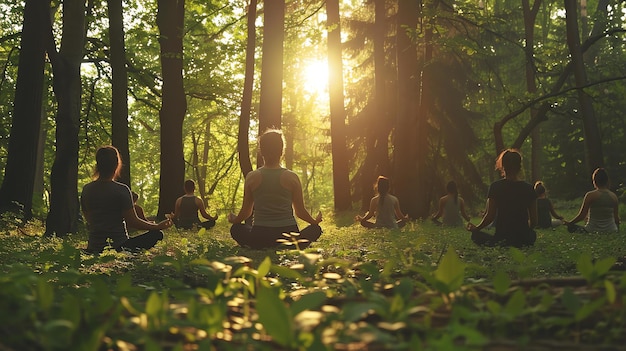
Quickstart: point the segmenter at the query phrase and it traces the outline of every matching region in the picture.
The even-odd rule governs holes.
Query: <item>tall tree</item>
[[[241,106],[241,111],[239,121],[238,138],[237,147],[240,167],[244,177],[252,170],[252,164],[250,159],[249,140],[249,131],[251,114],[252,96],[254,77],[256,38],[256,27],[255,23],[257,15],[257,0],[251,0],[248,7],[247,20],[247,36],[244,85]]]
[[[281,128],[282,112],[283,59],[284,31],[285,7],[285,0],[264,1],[263,41],[262,48],[261,79],[260,88],[259,123],[259,132],[261,133],[270,128]],[[260,164],[261,160],[258,156],[256,164]]]
[[[522,0],[522,6],[524,17],[524,47],[526,63],[525,66],[525,75],[527,92],[532,95],[537,91],[536,78],[536,69],[534,63],[535,57],[534,53],[535,41],[535,22],[542,0],[535,0],[531,7],[530,0]],[[541,179],[540,164],[541,153],[542,151],[540,136],[540,127],[536,126],[532,133],[531,154],[531,180],[536,180]],[[536,117],[537,111],[536,107],[531,107],[530,111],[531,119]]]
[[[417,53],[415,44],[411,39],[409,30],[416,28],[419,10],[417,2],[410,0],[399,0],[398,5],[396,32],[397,91],[398,109],[396,119],[394,135],[394,176],[395,192],[398,197],[404,212],[414,219],[420,216],[415,187],[417,174],[417,166],[416,162],[417,152],[416,134],[417,130],[416,117],[420,93],[420,85],[417,63]]]
[[[108,7],[109,27],[110,53],[110,61],[112,76],[112,82],[111,86],[112,92],[111,117],[112,121],[111,132],[112,145],[116,147],[119,151],[124,165],[119,181],[131,187],[130,168],[130,159],[128,135],[128,96],[127,98],[128,85],[125,50],[125,36],[124,32],[122,0],[107,0]]]
[[[30,219],[32,215],[33,192],[36,176],[38,147],[41,127],[44,75],[46,30],[50,29],[50,0],[26,0],[24,10],[22,32],[13,115],[8,148],[8,153],[4,176],[0,192],[0,212],[17,211],[22,207],[26,219]]]
[[[162,219],[166,214],[173,212],[176,199],[181,195],[185,169],[183,147],[183,123],[187,105],[183,83],[183,44],[185,0],[158,0],[157,25],[160,32],[160,55],[163,79],[162,90],[162,104],[159,113],[161,132],[160,147],[161,151],[160,160],[160,189],[159,204],[157,216]]]
[[[333,180],[334,208],[338,211],[343,211],[351,208],[351,203],[348,160],[346,145],[346,127],[345,123],[346,113],[344,105],[343,80],[343,74],[340,15],[338,0],[327,0],[326,4],[328,37],[327,42],[328,49],[329,95],[331,130],[331,143],[333,167]]]
[[[586,164],[590,174],[598,167],[604,167],[604,162],[602,148],[602,142],[591,98],[585,91],[583,87],[587,84],[587,77],[584,62],[583,53],[581,49],[576,0],[564,0],[566,16],[567,42],[572,62],[576,85],[578,89],[578,96],[583,123],[583,129],[585,137],[586,156],[587,154]]]
[[[63,236],[69,233],[76,232],[77,228],[79,212],[78,193],[77,185],[78,181],[78,155],[79,145],[78,138],[80,126],[81,100],[82,87],[81,82],[81,66],[86,34],[85,17],[86,9],[84,0],[64,0],[63,5],[63,25],[60,49],[57,54],[51,26],[48,37],[48,53],[53,67],[53,88],[58,104],[56,118],[56,131],[55,135],[56,145],[56,151],[50,179],[51,192],[50,201],[50,209],[46,221],[46,236],[54,235]]]

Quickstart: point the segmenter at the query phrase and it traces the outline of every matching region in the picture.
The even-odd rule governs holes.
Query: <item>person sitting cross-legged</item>
[[[189,179],[184,182],[184,188],[185,194],[177,199],[175,205],[175,212],[169,216],[174,221],[175,227],[183,229],[192,229],[194,225],[207,229],[214,227],[218,216],[212,216],[207,213],[202,199],[195,195],[195,182]],[[199,218],[198,213],[207,220],[202,222]]]

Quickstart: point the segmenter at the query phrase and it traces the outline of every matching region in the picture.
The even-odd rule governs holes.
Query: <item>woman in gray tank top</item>
[[[570,232],[602,232],[606,233],[611,232],[617,232],[620,222],[618,211],[618,198],[613,192],[609,190],[609,179],[607,171],[602,168],[598,168],[593,172],[592,179],[595,189],[586,193],[583,200],[581,207],[577,215],[571,221],[565,221]],[[588,219],[584,227],[574,224],[584,219]]]
[[[245,179],[243,203],[237,215],[230,213],[227,218],[231,224],[231,236],[239,245],[259,249],[279,246],[284,243],[289,244],[297,243],[297,248],[302,249],[308,247],[310,243],[318,239],[322,232],[319,224],[322,220],[321,211],[314,219],[304,206],[302,187],[298,176],[291,170],[281,167],[280,163],[283,153],[284,143],[282,133],[277,130],[268,130],[259,139],[259,149],[264,161],[264,165],[248,174]],[[310,224],[300,232],[295,216]],[[253,215],[252,225],[241,223]]]
[[[403,227],[408,219],[408,217],[401,212],[398,199],[389,193],[390,186],[390,182],[388,178],[383,176],[379,176],[375,187],[378,194],[371,199],[368,212],[363,216],[357,215],[355,219],[363,226],[367,228],[385,228],[394,229]],[[371,217],[375,217],[375,222],[370,221]]]

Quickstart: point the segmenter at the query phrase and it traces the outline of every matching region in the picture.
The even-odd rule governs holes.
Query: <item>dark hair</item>
[[[459,202],[458,201],[458,189],[457,185],[455,181],[449,181],[446,186],[446,188],[447,192],[453,194],[455,203]]]
[[[597,186],[607,186],[609,182],[609,177],[607,171],[603,168],[597,168],[593,173],[592,177],[594,185]]]
[[[184,182],[184,188],[185,192],[191,192],[195,191],[195,183],[193,180],[189,179]]]
[[[384,176],[379,176],[377,179],[376,185],[375,187],[379,195],[379,201],[381,205],[384,203],[384,199],[387,194],[388,194],[390,186],[390,182],[388,178]]]
[[[96,152],[96,164],[94,174],[94,178],[99,179],[117,179],[120,174],[122,166],[122,161],[118,149],[111,145],[107,145],[99,148]]]
[[[537,181],[536,183],[535,181],[534,187],[535,193],[539,196],[545,194],[546,190],[546,189],[542,181]]]
[[[508,175],[510,176],[518,174],[521,169],[521,164],[522,158],[521,154],[518,150],[514,149],[508,149],[503,151],[502,151],[496,161],[496,170],[499,170],[503,176]]]
[[[263,133],[259,139],[259,146],[260,152],[264,159],[275,160],[279,159],[283,155],[283,151],[284,145],[283,135],[281,131],[276,129],[268,129]]]

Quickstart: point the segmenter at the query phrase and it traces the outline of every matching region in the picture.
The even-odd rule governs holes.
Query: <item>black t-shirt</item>
[[[539,228],[550,228],[552,225],[552,218],[550,210],[551,206],[551,201],[547,198],[538,198],[537,201],[538,225]]]
[[[496,228],[495,237],[500,240],[504,240],[512,244],[524,239],[532,232],[528,223],[529,218],[528,209],[532,202],[536,200],[537,196],[531,184],[524,181],[513,181],[505,179],[501,179],[491,184],[488,194],[488,198],[495,201],[496,207],[496,218],[495,222]]]

